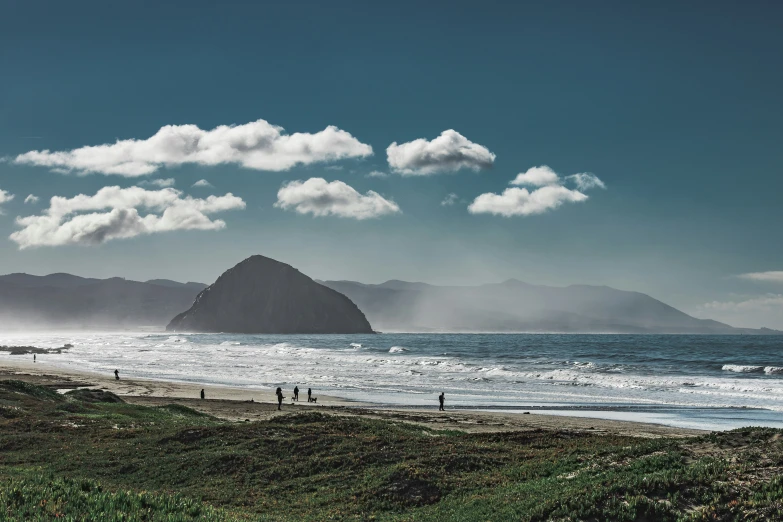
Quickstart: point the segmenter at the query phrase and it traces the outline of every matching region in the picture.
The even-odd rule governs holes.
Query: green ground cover
[[[234,423],[215,419],[181,406],[154,408],[126,404],[110,393],[79,391],[63,395],[18,381],[0,381],[0,520],[167,520],[532,520],[783,520],[783,441],[780,430],[746,429],[691,439],[641,439],[560,431],[543,431],[479,434],[433,431],[416,425],[312,413],[285,415],[268,421]]]

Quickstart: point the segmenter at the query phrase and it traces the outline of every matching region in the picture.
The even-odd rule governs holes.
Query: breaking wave
[[[762,366],[738,365],[730,364],[726,364],[722,366],[722,371],[727,371],[739,373],[751,373],[762,372],[765,368]]]

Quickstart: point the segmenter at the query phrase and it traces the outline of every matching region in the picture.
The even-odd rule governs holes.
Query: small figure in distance
[[[282,389],[279,386],[276,391],[276,393],[278,401],[278,410],[281,410],[281,407],[283,399]]]
[[[201,399],[205,399],[205,390],[203,389],[201,389],[200,395]]]
[[[439,401],[440,405],[439,407],[439,411],[445,411],[444,404],[445,398],[445,396],[444,392],[442,392],[439,397]]]
[[[36,361],[36,354],[34,354],[34,364]]]
[[[117,369],[115,369],[114,373],[116,381],[117,380],[121,379],[119,377],[119,373]]]
[[[308,403],[311,402],[312,402],[312,392],[311,388],[308,388],[307,394],[308,396]]]
[[[296,385],[293,391],[294,395],[293,399],[298,402],[299,398],[298,397],[299,393],[299,389]]]

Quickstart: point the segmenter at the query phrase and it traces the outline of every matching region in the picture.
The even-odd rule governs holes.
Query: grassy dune
[[[783,520],[783,440],[778,430],[746,429],[692,439],[639,439],[563,431],[542,431],[484,434],[433,431],[416,425],[310,413],[278,417],[270,421],[233,423],[221,421],[181,406],[151,408],[126,404],[110,393],[79,391],[64,395],[18,381],[0,381],[0,520],[166,520],[738,520]]]

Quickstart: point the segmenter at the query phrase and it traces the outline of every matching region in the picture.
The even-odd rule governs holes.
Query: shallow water
[[[60,355],[38,355],[38,361],[84,370],[110,373],[117,367],[123,375],[254,388],[285,387],[313,388],[316,393],[402,406],[437,406],[437,394],[445,391],[449,407],[516,411],[531,408],[608,418],[620,416],[676,426],[722,428],[755,425],[783,427],[783,336],[615,335],[497,334],[411,334],[279,336],[260,335],[133,333],[0,335],[0,345],[31,345],[51,348],[73,343],[74,348]]]

